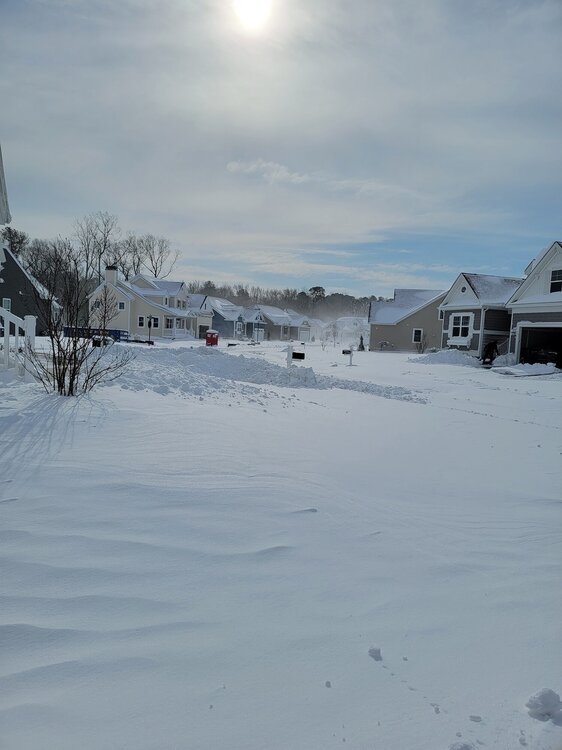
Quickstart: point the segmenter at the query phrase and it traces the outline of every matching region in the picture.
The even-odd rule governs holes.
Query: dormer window
[[[562,268],[557,270],[552,270],[551,274],[550,293],[561,292],[562,290]]]

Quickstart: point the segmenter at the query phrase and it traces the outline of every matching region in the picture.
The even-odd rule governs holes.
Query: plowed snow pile
[[[143,349],[136,350],[136,359],[119,378],[117,382],[124,389],[137,391],[148,390],[164,395],[171,393],[202,398],[220,394],[265,397],[272,394],[262,386],[298,389],[316,389],[323,390],[335,388],[360,392],[385,398],[425,403],[425,398],[408,388],[335,378],[315,374],[312,368],[299,366],[285,367],[253,357],[231,355],[203,347]]]
[[[455,349],[448,349],[430,353],[417,357],[410,358],[409,361],[418,363],[431,365],[436,364],[445,364],[466,366],[473,367],[480,367],[481,363],[477,358],[463,351]]]

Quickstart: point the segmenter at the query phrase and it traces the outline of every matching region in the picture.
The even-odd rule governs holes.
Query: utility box
[[[205,336],[206,346],[217,346],[218,344],[219,335],[217,331],[212,329],[207,329]]]
[[[305,353],[303,352],[292,352],[292,359],[295,360],[304,360],[305,358]]]

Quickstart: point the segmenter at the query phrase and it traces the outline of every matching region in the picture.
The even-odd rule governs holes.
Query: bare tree
[[[49,244],[49,252],[43,256],[41,274],[45,288],[37,291],[36,303],[46,324],[46,330],[49,346],[47,354],[29,348],[27,352],[26,367],[42,384],[47,391],[55,391],[62,395],[71,396],[90,390],[100,382],[111,380],[119,375],[132,358],[132,351],[118,347],[115,352],[112,346],[92,347],[92,343],[83,330],[78,329],[83,308],[87,300],[88,281],[83,274],[83,259],[81,253],[67,240],[58,240]],[[97,320],[103,332],[107,329],[111,316],[115,318],[117,305],[109,292],[100,305]],[[58,293],[58,300],[55,294],[55,288]]]
[[[86,278],[90,279],[97,276],[98,284],[102,279],[102,268],[105,263],[111,260],[111,253],[114,246],[118,241],[120,233],[117,216],[103,211],[99,211],[86,216],[75,223],[75,234],[81,254]]]
[[[143,264],[143,259],[142,250],[137,237],[134,233],[129,232],[126,237],[119,242],[114,244],[111,251],[109,260],[111,265],[116,265],[126,281],[141,272]]]
[[[170,275],[176,264],[179,254],[177,251],[172,251],[169,240],[163,237],[156,237],[150,234],[146,234],[138,239],[138,243],[142,259],[143,266],[156,278],[165,278]]]

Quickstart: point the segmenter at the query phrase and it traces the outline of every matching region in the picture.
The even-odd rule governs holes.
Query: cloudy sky
[[[239,15],[231,0],[0,0],[0,133],[13,225],[41,238],[71,234],[74,219],[101,209],[118,215],[122,229],[166,235],[182,253],[176,276],[305,288],[316,285],[357,294],[389,294],[395,286],[446,288],[460,270],[517,276],[541,248],[562,237],[562,0],[237,0]]]

